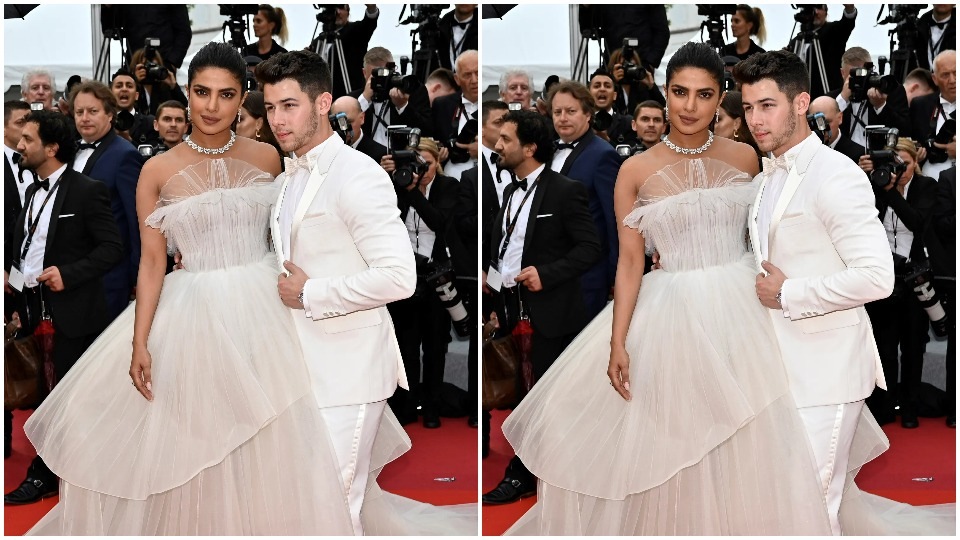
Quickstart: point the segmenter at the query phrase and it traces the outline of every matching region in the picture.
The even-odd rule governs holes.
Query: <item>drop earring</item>
[[[187,122],[190,123],[192,122],[190,107],[188,105],[186,108],[186,114]]]
[[[670,123],[669,122],[669,110],[668,106],[665,106],[664,109],[664,115],[666,122]]]
[[[241,120],[241,111],[242,110],[238,109],[237,119],[237,123],[239,124]]]
[[[719,109],[717,109],[716,114],[716,119],[715,123],[719,123]]]

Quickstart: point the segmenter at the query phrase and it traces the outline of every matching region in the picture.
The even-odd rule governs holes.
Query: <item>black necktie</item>
[[[49,179],[40,180],[35,178],[34,183],[37,187],[37,192],[41,188],[47,191],[49,191],[50,185]]]
[[[86,149],[95,149],[97,148],[97,144],[96,142],[92,143],[86,143],[81,141],[78,145],[78,151],[80,151]]]
[[[571,150],[575,148],[575,144],[571,143],[556,142],[556,147],[557,151],[567,149],[571,149]]]

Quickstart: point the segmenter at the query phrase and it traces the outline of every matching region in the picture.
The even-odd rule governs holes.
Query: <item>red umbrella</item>
[[[51,391],[56,384],[56,374],[53,359],[53,346],[54,330],[51,319],[45,313],[33,334],[38,348],[43,359],[43,365],[47,392]]]
[[[524,314],[514,328],[512,334],[521,356],[521,370],[523,390],[523,396],[530,390],[535,382],[534,378],[531,355],[532,327],[528,317]]]

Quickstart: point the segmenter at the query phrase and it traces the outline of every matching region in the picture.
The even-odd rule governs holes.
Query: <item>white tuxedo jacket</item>
[[[816,144],[804,144],[792,168],[780,197],[775,206],[770,225],[767,260],[782,270],[787,277],[782,289],[782,299],[790,317],[780,310],[770,311],[793,394],[799,407],[847,403],[862,400],[871,394],[875,385],[885,388],[882,369],[870,322],[863,304],[891,295],[894,279],[892,255],[874,203],[874,195],[866,175],[850,159],[815,140]],[[751,240],[759,272],[761,259],[757,218],[766,178],[760,173],[761,186],[748,223]]]
[[[399,218],[396,196],[389,176],[376,162],[345,144],[335,133],[330,138],[318,157],[292,223],[289,253],[283,253],[279,220],[287,187],[286,174],[278,176],[281,187],[271,222],[272,237],[279,264],[289,259],[309,276],[304,291],[305,302],[311,310],[292,310],[318,405],[324,407],[377,402],[390,397],[398,385],[408,387],[392,321],[385,304],[412,296],[416,285],[415,261],[406,228]]]

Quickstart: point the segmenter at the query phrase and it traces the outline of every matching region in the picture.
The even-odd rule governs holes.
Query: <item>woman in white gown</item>
[[[748,209],[756,196],[757,159],[751,146],[714,136],[707,130],[721,99],[722,62],[705,44],[688,44],[675,54],[667,68],[668,120],[673,127],[667,141],[624,163],[616,182],[615,205],[621,228],[615,299],[574,341],[504,423],[504,434],[530,470],[539,478],[537,503],[507,533],[522,535],[610,535],[831,534],[812,449],[792,397],[767,310],[756,300],[754,263],[745,238]],[[953,504],[917,511],[912,507],[859,492],[852,480],[861,465],[880,454],[889,443],[865,409],[854,441],[841,520],[846,534],[953,532],[955,513]],[[658,251],[661,268],[641,277],[645,242]]]
[[[277,194],[274,179],[281,169],[274,147],[235,136],[229,128],[240,107],[245,65],[237,53],[224,44],[211,44],[198,51],[189,68],[188,83],[194,126],[192,140],[146,162],[138,183],[137,202],[141,223],[142,254],[136,306],[127,309],[95,342],[27,422],[25,432],[50,468],[61,478],[60,501],[29,533],[43,535],[210,535],[235,534],[279,535],[354,534],[334,450],[315,402],[290,311],[278,299],[275,255],[268,251],[268,219]],[[388,411],[377,435],[362,519],[366,534],[476,534],[476,507],[439,508],[382,492],[375,483],[376,472],[411,447],[407,435]],[[180,251],[184,269],[163,277],[167,245]]]

